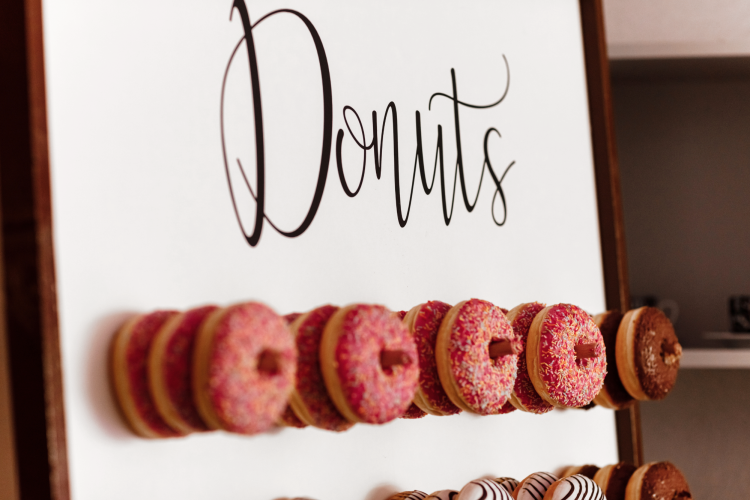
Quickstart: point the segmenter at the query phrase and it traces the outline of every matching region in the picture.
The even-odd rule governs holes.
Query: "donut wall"
[[[556,410],[542,416],[519,412],[482,417],[467,414],[355,426],[345,432],[286,428],[248,438],[218,431],[155,441],[134,436],[117,409],[108,377],[108,356],[113,334],[129,317],[150,311],[260,301],[282,315],[331,304],[369,303],[404,312],[431,299],[453,304],[475,297],[509,310],[524,302],[571,303],[594,315],[607,310],[607,258],[597,196],[595,164],[597,133],[590,124],[604,110],[590,108],[591,76],[588,80],[583,33],[597,30],[596,19],[581,13],[598,9],[598,2],[567,0],[386,0],[374,3],[357,0],[173,0],[117,2],[43,1],[54,254],[58,299],[60,357],[70,499],[267,499],[302,496],[323,500],[380,499],[378,492],[417,489],[432,491],[488,474],[519,477],[531,470],[554,470],[569,463],[618,463],[614,412],[605,408]]]

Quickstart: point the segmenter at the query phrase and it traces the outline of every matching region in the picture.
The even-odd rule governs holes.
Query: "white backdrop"
[[[305,310],[324,303],[377,302],[401,310],[432,298],[454,303],[475,296],[509,308],[526,301],[571,302],[595,313],[605,308],[578,0],[255,1],[247,0],[251,22],[278,8],[294,8],[309,18],[323,41],[332,82],[333,145],[323,200],[309,229],[297,238],[284,238],[265,223],[258,246],[247,245],[235,218],[224,168],[220,115],[222,83],[230,55],[244,34],[237,10],[229,21],[231,2],[218,0],[44,1],[56,256],[67,427],[72,491],[74,499],[238,499],[304,495],[323,500],[378,498],[388,487],[429,491],[453,487],[485,474],[521,476],[571,463],[610,463],[617,460],[613,413],[605,410],[555,412],[544,417],[525,414],[478,418],[467,415],[396,422],[379,427],[361,425],[340,436],[308,428],[249,438],[218,433],[153,442],[133,437],[117,414],[106,379],[107,345],[118,323],[134,312],[254,299],[264,301],[282,313]],[[311,204],[321,156],[323,104],[320,70],[310,35],[297,17],[277,14],[253,29],[260,78],[266,155],[266,216],[286,231],[297,227]],[[443,221],[440,174],[429,197],[423,192],[418,172],[408,224],[400,228],[395,209],[391,117],[385,129],[383,173],[377,180],[370,150],[361,191],[352,199],[343,192],[336,166],[336,133],[343,128],[343,171],[352,190],[360,179],[362,155],[343,123],[343,108],[350,105],[363,120],[367,143],[372,140],[372,110],[377,111],[378,133],[389,101],[397,106],[402,205],[406,212],[415,154],[415,110],[421,114],[427,181],[431,181],[438,125],[442,126],[449,208],[457,153],[452,101],[438,96],[429,104],[432,93],[452,94],[453,67],[460,101],[488,105],[508,91],[502,103],[484,110],[460,106],[461,141],[469,199],[476,195],[484,155],[482,137],[491,126],[498,130],[488,141],[488,155],[498,176],[513,162],[502,183],[508,214],[503,227],[493,223],[492,200],[496,189],[486,171],[475,209],[469,214],[458,188],[450,226]],[[224,107],[225,144],[239,211],[248,233],[253,229],[254,204],[238,173],[238,158],[257,191],[253,115],[247,52],[243,43],[227,73]],[[499,198],[494,205],[496,219],[505,217]]]

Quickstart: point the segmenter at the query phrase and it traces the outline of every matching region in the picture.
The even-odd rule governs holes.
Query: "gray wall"
[[[631,289],[633,295],[653,294],[678,301],[680,312],[676,328],[683,346],[706,346],[712,344],[700,338],[703,331],[728,331],[727,297],[732,294],[750,294],[750,77],[673,79],[644,75],[631,80],[620,78],[614,82],[616,128],[621,170]],[[696,499],[744,499],[750,497],[750,370],[681,370],[677,386],[665,401],[642,404],[642,419],[645,457],[647,461],[671,460],[685,472]]]
[[[702,344],[701,333],[708,331],[729,331],[727,306],[728,295],[750,293],[750,80],[738,79],[719,81],[671,81],[646,79],[639,81],[616,81],[614,87],[617,138],[621,170],[631,289],[633,295],[651,294],[676,300],[681,310],[676,327],[682,342],[690,347]]]

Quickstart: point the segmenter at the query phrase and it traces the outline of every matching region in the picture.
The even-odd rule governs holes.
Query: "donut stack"
[[[591,465],[576,467],[570,467],[559,477],[547,472],[538,472],[531,474],[520,481],[509,477],[483,478],[471,481],[459,490],[445,489],[428,494],[419,490],[412,490],[400,492],[388,496],[386,500],[650,500],[655,499],[688,500],[693,498],[686,480],[680,471],[670,462],[649,463],[639,468],[622,462],[601,468]],[[304,500],[299,497],[291,500]],[[579,468],[583,472],[575,472]]]
[[[623,393],[639,398],[662,398],[674,382],[681,350],[668,320],[655,308],[640,308],[621,317],[612,311],[593,318],[575,305],[526,303],[507,311],[485,300],[472,299],[453,305],[431,300],[407,311],[393,312],[380,305],[356,304],[345,307],[325,305],[304,313],[295,313],[282,317],[260,302],[248,302],[227,307],[205,306],[185,311],[158,311],[133,317],[119,329],[113,341],[111,370],[115,393],[124,417],[138,436],[154,438],[173,437],[217,429],[248,435],[264,432],[277,425],[318,428],[340,433],[358,423],[381,424],[397,419],[453,415],[463,411],[481,415],[503,414],[516,410],[540,414],[556,408],[584,407],[595,400],[604,406],[622,405]],[[618,369],[607,371],[607,361]]]
[[[572,467],[559,478],[553,474],[545,472],[532,473],[521,481],[505,477],[493,479],[479,479],[471,481],[460,490],[442,490],[429,494],[416,490],[401,492],[390,496],[386,500],[643,500],[661,499],[680,500],[688,500],[693,498],[686,480],[680,471],[670,462],[649,463],[639,468],[623,463],[607,466],[600,469],[594,466],[582,466],[589,472],[594,468],[596,473],[571,472]]]

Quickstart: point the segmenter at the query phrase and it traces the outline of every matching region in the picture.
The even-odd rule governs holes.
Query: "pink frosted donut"
[[[153,342],[148,362],[150,389],[159,412],[170,426],[184,433],[208,431],[208,427],[200,416],[194,402],[192,384],[192,363],[196,336],[199,328],[205,318],[218,308],[214,306],[206,306],[193,309],[173,317],[160,329]]]
[[[353,422],[381,424],[402,416],[410,406],[417,388],[419,371],[416,346],[407,329],[395,314],[382,306],[356,304],[338,310],[329,320],[323,333],[320,356],[324,380],[330,396],[340,413]],[[395,358],[399,359],[397,363],[389,362]]]
[[[591,317],[584,311],[576,306],[567,304],[558,304],[545,308],[536,315],[529,331],[527,346],[528,371],[536,392],[550,404],[562,407],[580,407],[589,404],[599,392],[603,384],[606,373],[606,360],[604,343],[601,333]]]
[[[347,430],[353,425],[339,412],[328,394],[320,365],[320,345],[324,329],[330,318],[339,308],[332,305],[325,305],[300,316],[290,326],[295,339],[298,352],[298,359],[296,383],[295,389],[291,394],[290,403],[294,411],[303,422],[322,429],[339,432]]]
[[[287,405],[284,411],[279,418],[277,424],[284,427],[304,428],[309,426],[299,418],[293,410],[290,405]]]
[[[435,350],[438,333],[442,321],[451,308],[448,304],[438,301],[430,301],[414,307],[406,315],[403,320],[412,334],[416,344],[419,357],[419,387],[414,398],[414,403],[424,411],[432,415],[443,416],[459,413],[461,409],[452,403],[442,386],[439,378]]]
[[[413,402],[412,403],[404,414],[399,418],[406,419],[417,419],[425,417],[428,414]],[[402,321],[405,317],[408,312],[402,310],[395,313],[397,317]]]
[[[526,354],[527,341],[530,328],[533,321],[537,314],[545,308],[544,304],[534,302],[519,305],[508,313],[507,317],[513,328],[517,339],[521,342],[522,348],[518,360],[518,373],[511,398],[512,403],[520,410],[537,414],[541,414],[551,411],[554,407],[540,396],[536,391],[529,375]]]
[[[284,411],[281,415],[279,421],[277,424],[281,426],[299,428],[304,428],[309,426],[298,417],[292,408],[290,403],[288,403]],[[302,313],[294,312],[295,313],[290,313],[283,316],[284,321],[286,322],[288,326],[295,320],[302,315]]]
[[[293,338],[284,320],[268,307],[259,303],[249,302],[214,311],[204,321],[197,335],[193,368],[194,384],[194,398],[200,414],[209,427],[249,435],[266,431],[275,424],[286,407],[289,395],[294,385],[297,356]]]
[[[152,438],[174,437],[187,434],[169,426],[157,409],[149,387],[148,358],[156,334],[169,319],[180,314],[176,311],[157,311],[152,313],[136,316],[124,324],[113,339],[110,368],[117,401],[126,420],[135,433],[143,437]]]
[[[475,299],[459,303],[450,309],[442,322],[438,335],[436,347],[436,355],[439,377],[444,389],[453,403],[463,410],[484,415],[501,413],[503,407],[508,401],[516,377],[517,365],[517,354],[507,354],[492,360],[489,351],[491,342],[505,341],[515,345],[515,340],[513,330],[500,308],[487,301]]]
[[[415,404],[412,402],[408,409],[406,411],[400,418],[405,419],[418,419],[427,416],[427,413],[425,412]]]

